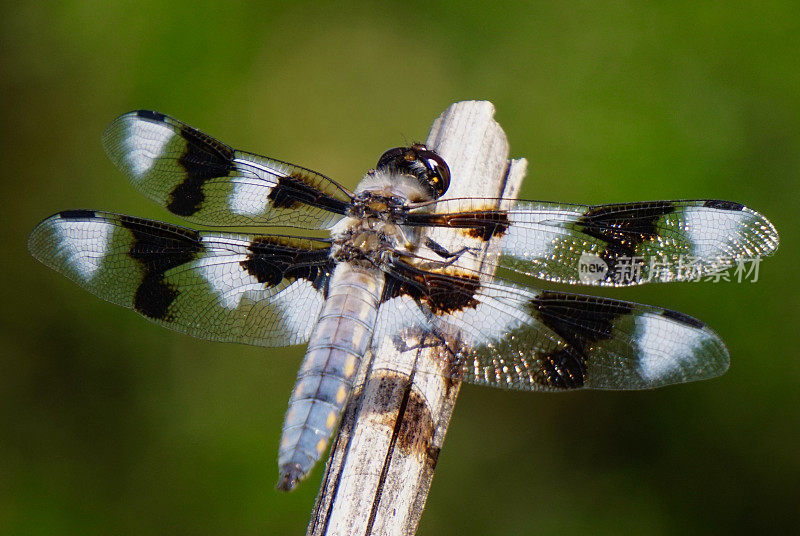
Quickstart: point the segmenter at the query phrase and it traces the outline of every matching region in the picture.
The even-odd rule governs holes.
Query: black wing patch
[[[677,207],[669,201],[656,201],[628,204],[615,204],[594,206],[584,213],[576,222],[574,228],[606,244],[605,248],[598,254],[608,267],[608,274],[618,273],[618,259],[632,259],[638,256],[637,252],[643,243],[657,241],[659,237],[658,222],[664,217],[674,213]],[[643,267],[644,258],[636,261]]]
[[[480,282],[478,276],[471,274],[462,274],[458,276],[421,270],[402,261],[396,261],[385,276],[386,282],[381,303],[397,297],[406,296],[423,305],[431,314],[438,315],[448,314],[468,308],[475,308],[478,304],[475,295],[480,288]]]
[[[166,276],[167,272],[193,261],[202,253],[203,248],[199,234],[194,230],[178,228],[155,230],[154,223],[129,216],[120,215],[118,220],[119,224],[130,232],[131,240],[128,256],[141,266],[142,278],[134,293],[133,308],[145,317],[168,322],[174,321],[174,315],[170,310],[171,305],[177,297],[179,292],[177,282],[168,280]]]

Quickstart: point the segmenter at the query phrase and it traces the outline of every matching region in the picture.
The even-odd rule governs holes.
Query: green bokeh
[[[454,100],[489,99],[508,134],[513,156],[526,156],[531,164],[522,197],[577,202],[710,197],[742,201],[769,216],[782,234],[779,255],[762,263],[759,283],[691,284],[606,291],[606,295],[666,306],[698,316],[719,331],[731,350],[732,368],[722,379],[649,392],[537,395],[464,387],[421,524],[419,534],[631,534],[786,533],[797,529],[800,491],[800,363],[796,343],[800,270],[798,219],[800,176],[800,15],[794,2],[707,3],[543,2],[362,2],[343,5],[176,2],[132,3],[4,3],[0,10],[0,56],[3,282],[0,338],[0,534],[298,534],[304,531],[322,470],[288,496],[275,491],[277,445],[285,407],[303,349],[272,350],[208,343],[171,333],[93,297],[34,261],[25,250],[26,236],[40,219],[63,208],[97,208],[180,222],[135,193],[103,154],[99,136],[109,120],[130,109],[149,108],[169,113],[236,146],[318,169],[352,186],[383,150],[408,140],[424,139],[432,119]]]

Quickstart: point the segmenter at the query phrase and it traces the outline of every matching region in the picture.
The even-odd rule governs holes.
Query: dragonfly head
[[[450,169],[442,157],[422,144],[415,144],[408,147],[399,147],[390,149],[383,154],[378,161],[375,169],[385,169],[410,175],[416,178],[433,198],[437,199],[443,195],[449,187],[450,179]]]

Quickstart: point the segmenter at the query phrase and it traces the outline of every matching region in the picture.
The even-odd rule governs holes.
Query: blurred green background
[[[590,392],[561,395],[514,393],[467,386],[462,390],[419,534],[630,534],[787,533],[797,529],[800,492],[800,361],[798,357],[798,190],[800,186],[800,13],[795,2],[704,3],[548,2],[354,2],[350,4],[147,1],[106,5],[90,2],[2,3],[0,58],[3,276],[0,333],[0,534],[303,534],[323,470],[289,496],[275,491],[277,446],[282,420],[303,347],[276,350],[207,343],[158,328],[130,312],[102,302],[34,261],[24,248],[27,235],[39,220],[63,208],[96,208],[180,222],[136,193],[103,154],[99,135],[112,118],[131,109],[150,108],[169,113],[233,145],[321,170],[351,187],[385,148],[425,137],[431,121],[454,100],[493,100],[515,155],[531,162],[522,197],[587,203],[706,197],[739,200],[769,216],[782,234],[779,255],[762,263],[759,283],[683,284],[603,292],[610,296],[666,306],[700,317],[718,331],[730,347],[733,367],[720,379],[648,392]]]

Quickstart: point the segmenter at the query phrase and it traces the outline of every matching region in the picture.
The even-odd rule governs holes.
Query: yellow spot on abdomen
[[[327,444],[327,440],[325,439],[320,439],[317,444],[316,447],[317,452],[321,454],[324,450],[325,449]]]
[[[336,421],[336,412],[332,411],[328,414],[326,421],[326,428],[331,429],[334,425]]]
[[[354,356],[349,356],[346,361],[345,366],[344,373],[346,378],[350,378],[354,374],[357,360]]]
[[[345,400],[347,394],[346,390],[344,386],[341,386],[338,390],[336,394],[336,400],[338,404],[342,404]]]

